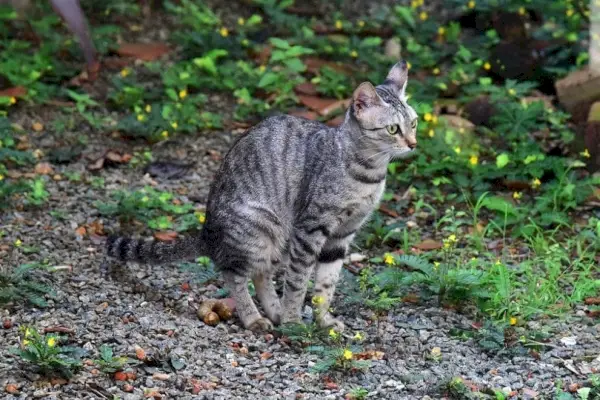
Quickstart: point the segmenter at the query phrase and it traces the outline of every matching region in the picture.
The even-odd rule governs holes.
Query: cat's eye
[[[411,127],[414,131],[417,127],[418,120],[416,119],[415,118],[412,122]]]
[[[387,132],[392,135],[396,134],[399,130],[399,126],[397,125],[390,125],[386,127]]]

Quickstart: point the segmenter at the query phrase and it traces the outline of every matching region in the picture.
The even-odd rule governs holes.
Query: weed
[[[107,374],[113,374],[118,371],[122,370],[128,366],[132,365],[139,364],[139,361],[130,358],[126,356],[114,356],[112,348],[106,345],[102,345],[99,350],[100,358],[94,362],[99,368],[103,372]]]
[[[53,295],[52,288],[38,278],[34,272],[44,269],[39,264],[23,264],[10,271],[6,264],[4,267],[0,266],[0,304],[17,303],[19,302],[28,303],[38,307],[43,307],[48,306],[44,296]]]
[[[21,348],[15,349],[15,353],[20,356],[22,360],[32,365],[34,369],[47,376],[58,375],[68,378],[72,376],[72,373],[81,367],[80,357],[81,355],[81,349],[74,348],[60,345],[65,339],[55,334],[42,335],[34,328],[23,326],[22,331]]]

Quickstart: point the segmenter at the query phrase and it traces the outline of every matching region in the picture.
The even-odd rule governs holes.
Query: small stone
[[[577,343],[576,339],[578,339],[574,336],[570,336],[572,337],[564,337],[560,339],[561,343],[562,343],[566,346],[575,346]]]

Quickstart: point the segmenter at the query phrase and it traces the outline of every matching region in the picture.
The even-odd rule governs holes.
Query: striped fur
[[[271,117],[252,128],[234,144],[226,156],[211,188],[207,206],[207,219],[202,233],[169,243],[148,242],[124,238],[111,239],[107,245],[108,255],[124,261],[128,260],[149,263],[164,263],[202,255],[208,255],[222,271],[225,282],[236,300],[238,313],[245,327],[252,329],[270,329],[273,323],[300,321],[300,313],[310,277],[316,272],[315,294],[323,298],[317,308],[317,320],[324,326],[344,327],[328,311],[343,260],[354,235],[375,208],[383,192],[388,163],[411,152],[416,145],[416,113],[406,102],[404,95],[408,69],[403,61],[393,67],[384,83],[376,88],[369,83],[363,83],[354,92],[352,103],[341,126],[335,129],[314,121],[288,116]],[[278,269],[283,269],[285,276],[283,297],[279,300],[273,284],[273,277]],[[253,278],[258,297],[268,318],[261,316],[248,291],[248,280]],[[388,126],[397,126],[397,132],[389,134]]]

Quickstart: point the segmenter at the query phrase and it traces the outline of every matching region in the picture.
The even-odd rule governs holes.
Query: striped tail
[[[145,264],[164,264],[179,261],[188,260],[205,255],[206,246],[202,233],[200,232],[184,237],[178,238],[170,242],[163,242],[154,240],[136,239],[127,237],[111,236],[106,240],[106,255],[121,261],[132,261]]]

